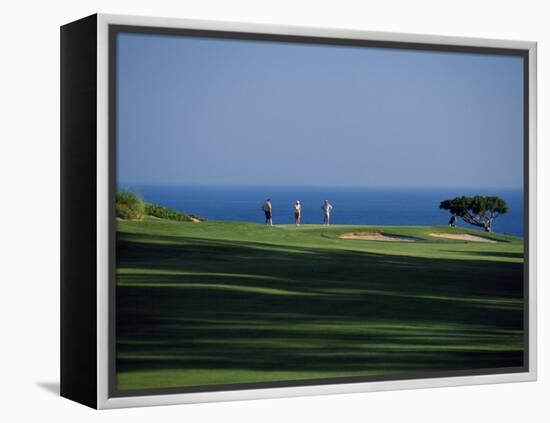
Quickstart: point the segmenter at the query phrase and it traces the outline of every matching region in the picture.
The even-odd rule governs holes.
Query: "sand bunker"
[[[474,235],[466,234],[443,233],[429,233],[430,236],[438,238],[442,238],[456,240],[476,242],[481,242],[496,243],[496,241],[486,238]]]
[[[366,240],[373,241],[396,242],[414,242],[417,240],[414,238],[392,235],[385,235],[380,233],[364,232],[353,232],[351,233],[345,233],[338,236],[343,239],[347,239]]]

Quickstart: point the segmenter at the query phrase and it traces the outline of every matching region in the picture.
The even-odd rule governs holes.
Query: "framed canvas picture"
[[[536,380],[536,43],[524,42],[97,14],[61,27],[61,395],[95,408],[109,408]]]

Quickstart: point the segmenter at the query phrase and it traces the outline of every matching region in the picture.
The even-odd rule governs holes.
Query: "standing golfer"
[[[272,225],[272,206],[271,199],[268,198],[262,206],[262,210],[265,212],[266,225]]]
[[[329,202],[328,200],[325,200],[321,208],[323,211],[323,224],[327,225],[327,227],[330,223],[330,214],[333,207]]]
[[[295,206],[294,204],[295,214],[295,222],[296,226],[298,226],[300,225],[301,217],[301,206],[300,201],[296,201]]]

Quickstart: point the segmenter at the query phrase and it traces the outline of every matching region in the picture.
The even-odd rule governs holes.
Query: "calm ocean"
[[[271,198],[273,205],[273,224],[284,224],[293,223],[293,205],[297,199],[302,203],[302,224],[322,223],[322,202],[327,198],[334,207],[331,216],[331,224],[406,225],[447,225],[449,213],[438,209],[440,201],[460,195],[498,195],[508,203],[509,213],[497,218],[494,224],[494,231],[523,237],[523,190],[489,190],[443,189],[384,189],[292,187],[198,186],[167,186],[123,185],[123,187],[139,193],[146,201],[188,213],[194,213],[205,217],[210,220],[233,221],[242,221],[264,223],[261,207],[266,198]],[[458,220],[458,226],[478,229]]]

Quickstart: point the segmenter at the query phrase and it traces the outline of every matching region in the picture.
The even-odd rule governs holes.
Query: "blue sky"
[[[498,188],[521,187],[523,174],[523,63],[521,57],[252,41],[212,39],[176,36],[129,34],[118,34],[117,175],[119,184],[223,184],[394,187],[481,187]]]

